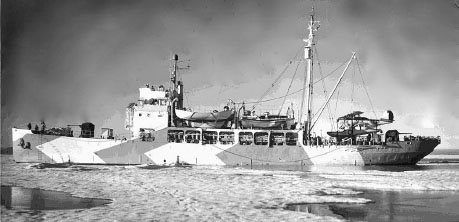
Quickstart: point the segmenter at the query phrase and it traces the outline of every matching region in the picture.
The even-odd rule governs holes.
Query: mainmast
[[[310,20],[308,26],[309,33],[308,38],[303,40],[306,44],[304,50],[304,56],[306,60],[306,75],[304,81],[305,86],[307,82],[308,89],[307,100],[307,119],[305,123],[305,136],[307,141],[307,145],[310,145],[312,120],[312,112],[313,86],[313,53],[314,37],[314,33],[319,28],[315,25],[319,22],[314,20],[314,8],[312,8],[312,13],[310,16]],[[303,88],[303,99],[301,105],[301,111],[303,111],[305,92],[305,88]],[[301,124],[302,113],[300,116],[300,122]]]

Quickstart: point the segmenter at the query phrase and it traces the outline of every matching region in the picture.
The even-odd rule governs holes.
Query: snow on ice
[[[120,221],[145,220],[174,221],[294,221],[302,220],[315,221],[339,221],[339,218],[285,210],[286,204],[299,203],[351,203],[364,204],[372,201],[358,197],[359,189],[459,190],[459,176],[457,171],[410,171],[398,172],[369,170],[365,171],[354,168],[314,168],[307,172],[289,171],[253,170],[242,168],[203,167],[185,168],[171,168],[148,170],[130,166],[87,166],[81,169],[77,167],[39,169],[31,168],[29,164],[17,164],[2,157],[1,184],[68,192],[77,197],[112,199],[113,203],[108,205],[89,209],[44,211],[35,213],[13,210],[6,210],[2,205],[2,219],[9,221],[22,221],[30,219],[45,219],[51,221],[72,221],[87,220]]]

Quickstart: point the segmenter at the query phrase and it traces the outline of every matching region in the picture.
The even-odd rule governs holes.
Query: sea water
[[[90,208],[111,203],[110,200],[74,197],[64,192],[51,191],[33,188],[27,188],[11,186],[5,186],[1,185],[1,205],[2,205],[9,209],[24,209],[37,211],[40,210],[48,210],[75,209]]]
[[[189,168],[140,169],[135,166],[95,166],[37,169],[30,166],[34,164],[15,164],[11,156],[2,156],[1,184],[5,186],[17,186],[27,188],[36,188],[53,191],[63,191],[75,197],[109,199],[112,203],[87,209],[50,210],[32,211],[24,209],[8,209],[4,206],[1,207],[1,221],[45,220],[50,221],[79,221],[83,220],[122,221],[156,220],[161,221],[295,221],[299,220],[318,221],[340,221],[344,220],[359,221],[391,220],[416,221],[454,221],[459,217],[456,209],[459,204],[459,152],[453,150],[448,153],[432,153],[416,166],[407,166],[325,167],[317,166],[292,169],[278,169],[268,166],[252,169],[248,166],[242,167],[216,167],[200,166]]]

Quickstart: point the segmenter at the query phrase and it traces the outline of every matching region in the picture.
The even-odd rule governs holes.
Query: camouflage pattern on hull
[[[167,134],[168,128],[155,132],[154,139],[149,141],[143,141],[139,138],[128,140],[118,140],[87,138],[80,138],[34,134],[30,130],[18,129],[13,129],[13,155],[16,162],[39,162],[58,163],[69,162],[81,164],[153,164],[174,163],[178,160],[192,164],[205,165],[311,165],[392,165],[415,164],[431,152],[439,144],[438,140],[433,139],[414,141],[401,141],[379,145],[306,146],[299,143],[292,145],[252,145],[242,145],[237,142],[229,144],[202,144],[202,140],[198,143],[172,143],[167,141]],[[297,141],[302,141],[301,134]]]

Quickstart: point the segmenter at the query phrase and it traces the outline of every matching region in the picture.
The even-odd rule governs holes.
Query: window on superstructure
[[[181,130],[169,130],[168,133],[168,142],[177,143],[182,143],[183,141],[184,136],[184,132]]]
[[[185,132],[185,141],[188,143],[199,143],[201,135],[199,131],[193,130],[189,130]]]
[[[219,137],[219,142],[222,144],[234,144],[234,132],[226,132],[222,131],[224,132],[220,132]]]
[[[283,145],[284,143],[285,138],[284,137],[284,133],[278,132],[272,132],[270,136],[271,138],[272,144],[275,145]]]
[[[239,143],[242,145],[251,145],[253,142],[253,136],[252,132],[240,132],[239,135]]]
[[[256,145],[268,145],[268,133],[266,132],[256,132],[254,136],[255,144]]]
[[[213,131],[204,131],[203,134],[203,144],[216,144],[217,142],[217,132]]]
[[[165,106],[167,102],[166,100],[160,100],[160,104],[161,106]]]
[[[298,134],[297,133],[289,132],[287,133],[286,134],[286,145],[291,146],[295,146],[297,143],[298,138]]]

